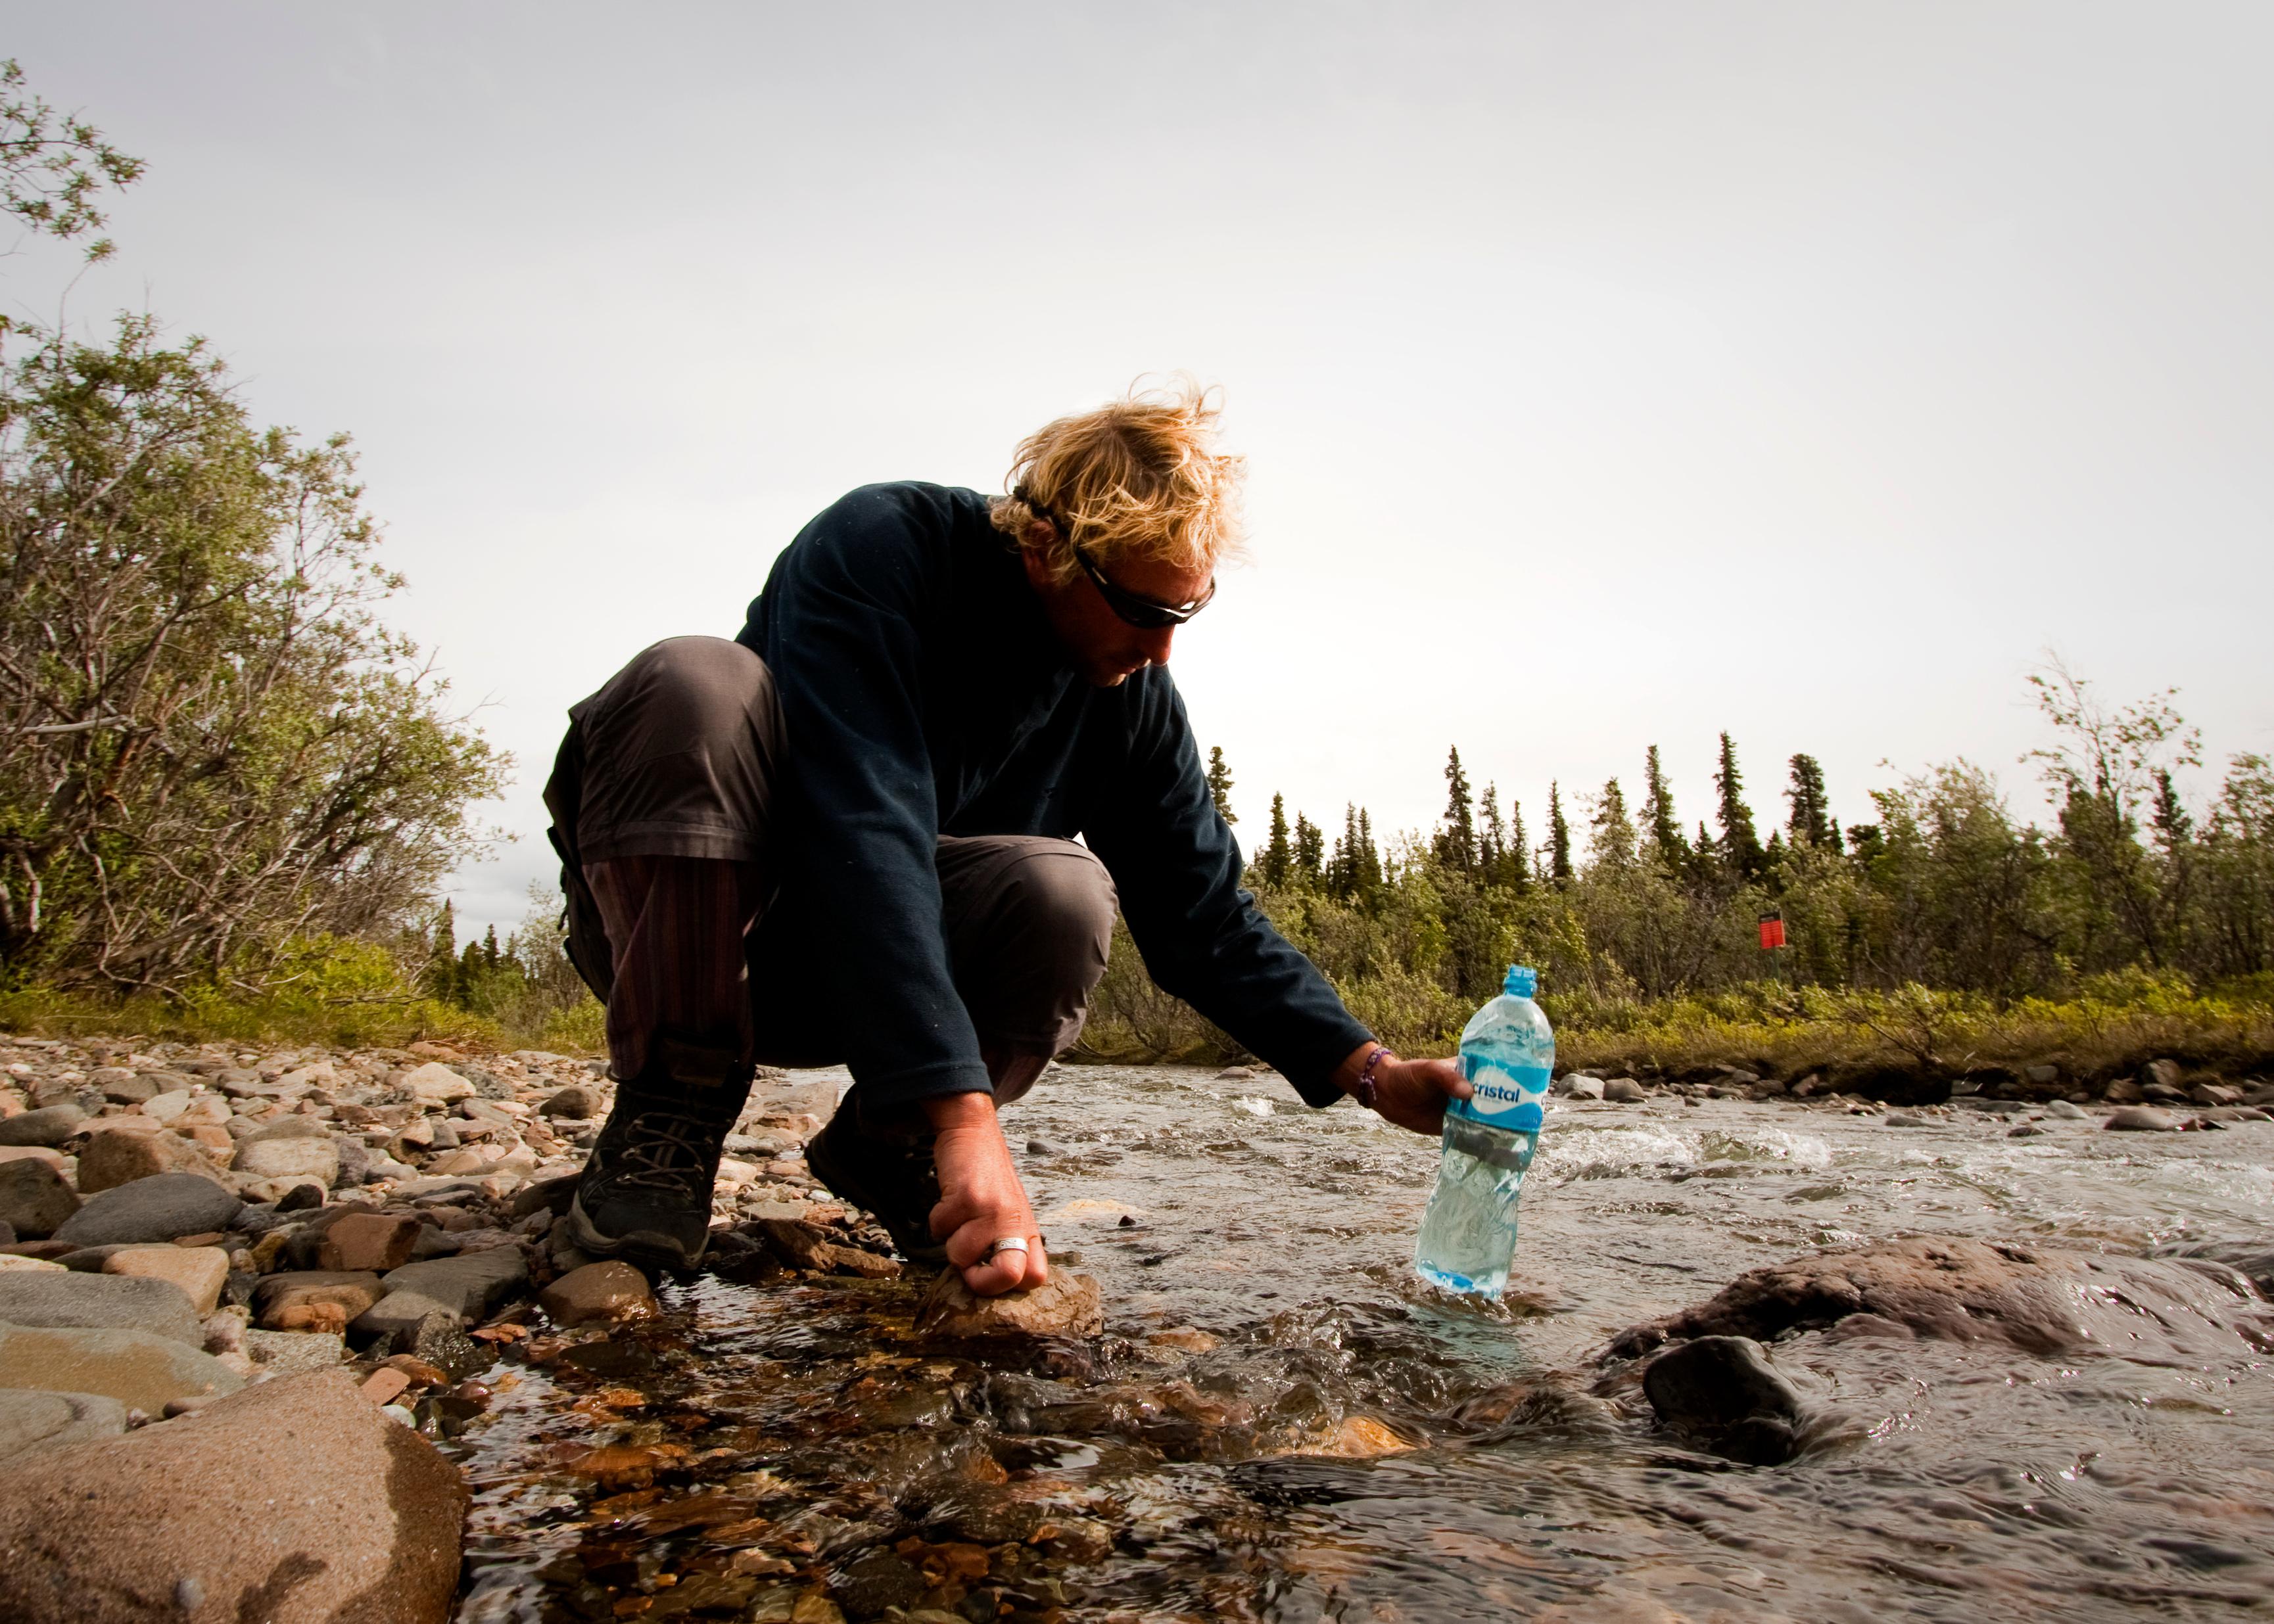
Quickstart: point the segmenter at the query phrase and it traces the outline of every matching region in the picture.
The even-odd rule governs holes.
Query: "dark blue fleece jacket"
[[[952,982],[935,861],[937,835],[1080,835],[1115,879],[1124,914],[1153,978],[1282,1071],[1313,1105],[1332,1102],[1331,1070],[1367,1036],[1315,967],[1270,926],[1239,884],[1242,863],[1233,836],[1214,808],[1186,710],[1165,667],[1148,667],[1111,690],[1088,686],[1067,662],[1008,538],[990,526],[986,499],[973,491],[902,482],[859,488],[817,516],[779,558],[737,640],[764,658],[776,679],[788,739],[782,831],[795,858],[783,876],[782,909],[796,919],[810,986],[823,989],[862,1090],[880,1107],[989,1086],[974,1026]]]

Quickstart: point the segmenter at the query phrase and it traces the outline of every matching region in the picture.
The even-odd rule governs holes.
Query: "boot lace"
[[[674,1111],[654,1110],[641,1113],[632,1120],[608,1170],[608,1182],[621,1187],[652,1188],[681,1197],[708,1197],[712,1173],[712,1160],[718,1148],[714,1131]]]

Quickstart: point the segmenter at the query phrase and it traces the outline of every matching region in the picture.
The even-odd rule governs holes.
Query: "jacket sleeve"
[[[951,980],[937,866],[937,806],[920,701],[923,671],[918,616],[945,596],[945,583],[931,579],[942,550],[917,545],[922,528],[947,519],[928,510],[928,497],[904,486],[857,490],[817,517],[785,555],[767,589],[772,620],[762,650],[778,682],[793,771],[791,794],[815,941],[853,1071],[873,1106],[890,1107],[990,1086],[975,1026]]]
[[[1115,878],[1125,916],[1151,976],[1163,989],[1183,999],[1284,1075],[1307,1103],[1324,1107],[1341,1096],[1330,1079],[1333,1070],[1371,1034],[1349,1013],[1326,977],[1266,920],[1239,881],[1243,865],[1235,838],[1214,807],[1186,710],[1164,668],[1133,677],[1127,759],[1115,791],[1087,820],[1086,838]]]

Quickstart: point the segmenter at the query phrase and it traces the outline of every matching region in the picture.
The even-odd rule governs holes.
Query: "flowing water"
[[[745,1286],[707,1277],[665,1289],[665,1317],[602,1340],[536,1336],[501,1366],[497,1402],[454,1443],[477,1487],[462,1620],[910,1617],[924,1619],[1771,1620],[2218,1619],[2274,1611],[2274,1392],[2267,1358],[2037,1358],[1994,1343],[1810,1338],[1775,1351],[1818,1372],[1835,1417],[1803,1456],[1781,1468],[1734,1467],[1654,1432],[1645,1407],[1592,1395],[1596,1356],[1619,1329],[1705,1297],[1746,1268],[1864,1240],[1924,1232],[2137,1252],[2175,1239],[2265,1239],[2274,1210],[2274,1124],[2180,1134],[2105,1133],[2095,1118],[2011,1139],[2013,1118],[1962,1109],[1918,1128],[1783,1103],[1552,1104],[1523,1196],[1522,1237],[1506,1297],[1487,1307],[1432,1292],[1409,1263],[1438,1147],[1349,1107],[1314,1113],[1267,1079],[1244,1083],[1182,1068],[1056,1069],[1006,1119],[1056,1262],[1103,1283],[1108,1335],[1095,1350],[1007,1365],[927,1348],[909,1329],[921,1282],[802,1278]]]

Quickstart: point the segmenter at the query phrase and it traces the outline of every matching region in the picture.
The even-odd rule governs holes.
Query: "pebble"
[[[181,1236],[226,1229],[244,1207],[236,1194],[205,1175],[188,1172],[167,1172],[105,1191],[88,1201],[56,1231],[56,1237],[82,1245],[169,1241]]]
[[[965,1284],[960,1270],[945,1269],[925,1295],[915,1317],[915,1329],[922,1335],[952,1339],[975,1340],[1096,1337],[1103,1329],[1102,1289],[1095,1277],[1062,1269],[1053,1271],[1042,1286],[990,1297],[980,1297]]]

